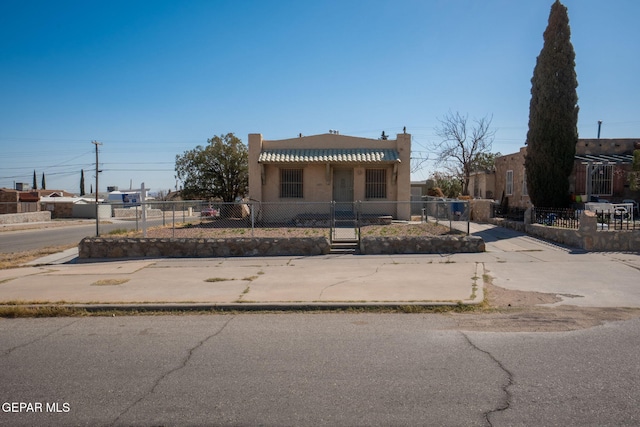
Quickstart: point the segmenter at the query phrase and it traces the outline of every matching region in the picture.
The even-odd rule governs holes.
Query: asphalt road
[[[456,314],[317,314],[233,314],[148,317],[109,317],[0,320],[0,425],[242,425],[351,426],[356,425],[537,426],[640,425],[640,371],[637,360],[640,318],[576,331],[547,333],[468,332],[456,327]]]
[[[7,253],[24,251],[64,245],[78,244],[84,237],[96,236],[96,227],[95,222],[86,221],[82,224],[72,225],[64,225],[47,228],[42,228],[10,230],[10,228],[6,228],[0,232],[0,253]],[[109,221],[99,222],[100,235],[107,234],[111,231],[117,229],[136,229],[136,221]],[[162,219],[148,220],[148,227],[162,225]],[[143,226],[139,222],[138,227]]]

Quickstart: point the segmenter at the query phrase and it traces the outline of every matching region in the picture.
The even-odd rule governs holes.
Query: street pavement
[[[359,255],[347,254],[304,257],[178,258],[85,261],[77,259],[77,248],[36,260],[20,268],[0,270],[0,303],[62,303],[95,306],[107,305],[117,307],[179,307],[267,309],[312,307],[344,307],[348,306],[477,304],[483,301],[484,279],[490,279],[494,285],[511,290],[544,292],[559,296],[562,300],[550,305],[570,305],[588,307],[640,307],[640,253],[588,252],[543,241],[521,233],[492,225],[471,223],[471,233],[485,238],[487,252],[468,254],[401,255]]]

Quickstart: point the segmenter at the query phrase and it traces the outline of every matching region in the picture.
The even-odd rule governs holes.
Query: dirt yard
[[[147,230],[147,237],[152,238],[247,238],[251,237],[268,238],[303,237],[315,237],[324,236],[329,237],[329,229],[325,228],[290,227],[265,227],[252,229],[244,227],[221,227],[214,221],[198,224],[185,224],[175,229],[168,227],[157,227]],[[444,226],[431,223],[409,224],[398,223],[389,225],[371,225],[362,227],[361,232],[362,236],[436,236],[450,234],[449,228]],[[128,233],[127,236],[134,237],[142,237],[142,232]]]
[[[456,327],[463,330],[494,332],[558,332],[584,329],[597,326],[607,322],[627,320],[640,317],[640,309],[632,308],[616,308],[582,307],[569,305],[570,301],[564,300],[566,305],[550,306],[540,306],[544,304],[552,304],[563,300],[560,296],[553,294],[505,289],[494,285],[489,281],[485,286],[486,299],[488,308],[480,313],[453,313],[452,315],[456,321]]]

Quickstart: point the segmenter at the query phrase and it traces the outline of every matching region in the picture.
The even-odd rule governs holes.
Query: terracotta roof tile
[[[398,151],[390,149],[273,149],[261,151],[258,161],[260,163],[400,163]]]

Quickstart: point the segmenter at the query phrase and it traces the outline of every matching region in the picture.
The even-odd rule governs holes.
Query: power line
[[[115,169],[103,168],[104,169],[100,169],[104,172],[116,172],[114,171],[123,172],[121,171],[130,172],[134,172],[138,171],[143,172],[175,172],[175,170],[173,169],[142,169],[138,168],[132,169],[127,169],[119,168]]]

